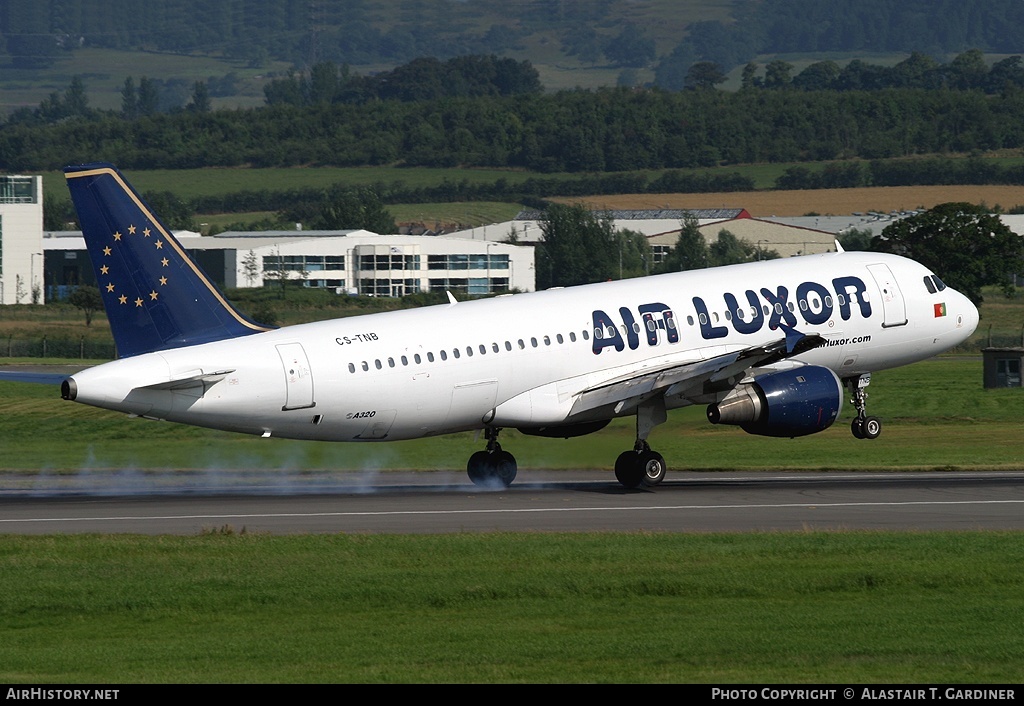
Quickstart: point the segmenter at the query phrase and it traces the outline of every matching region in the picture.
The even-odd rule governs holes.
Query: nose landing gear
[[[866,415],[866,400],[868,395],[866,389],[870,382],[871,376],[869,372],[856,378],[847,378],[846,383],[852,395],[852,403],[858,412],[851,424],[851,431],[854,437],[860,439],[875,439],[880,435],[882,426],[881,421],[878,417]]]

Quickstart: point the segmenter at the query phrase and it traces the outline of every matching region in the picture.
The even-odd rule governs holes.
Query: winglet
[[[836,247],[836,252],[839,253],[844,253],[845,251],[843,247],[838,239],[834,240]]]
[[[149,352],[237,337],[269,330],[245,317],[230,305],[209,278],[189,256],[170,232],[114,166],[98,163],[64,168],[65,174],[96,276],[117,348],[118,356],[122,358]]]

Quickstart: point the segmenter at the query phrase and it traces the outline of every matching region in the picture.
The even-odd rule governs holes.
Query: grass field
[[[555,201],[584,202],[600,208],[616,209],[671,208],[746,208],[754,217],[787,216],[800,216],[812,213],[824,215],[849,215],[854,212],[880,211],[884,213],[933,207],[939,203],[962,202],[1000,206],[1005,210],[1024,204],[1024,186],[989,185],[981,186],[960,185],[956,186],[918,186],[807,190],[786,190],[693,194],[659,194],[605,195],[574,199],[551,199]]]
[[[0,537],[0,681],[7,683],[245,683],[312,682],[774,683],[1018,683],[1024,675],[1024,545],[1016,533],[831,533],[731,535],[587,534],[278,537],[215,533],[192,537]]]

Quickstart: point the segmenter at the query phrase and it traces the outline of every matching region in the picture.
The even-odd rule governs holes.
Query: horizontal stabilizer
[[[160,390],[172,390],[189,388],[207,384],[212,384],[223,380],[226,376],[235,371],[233,370],[224,370],[206,374],[202,373],[169,381],[144,386],[135,389]]]
[[[68,376],[67,374],[55,373],[21,372],[7,371],[0,371],[0,381],[17,382],[37,384],[45,384],[60,385]]]

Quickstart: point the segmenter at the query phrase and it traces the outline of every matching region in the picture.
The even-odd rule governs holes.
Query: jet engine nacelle
[[[818,366],[805,366],[756,377],[753,382],[740,385],[730,392],[721,402],[707,406],[707,417],[711,423],[740,425],[747,433],[777,437],[792,437],[812,434],[828,428],[837,418],[844,398],[841,380],[830,369]]]

